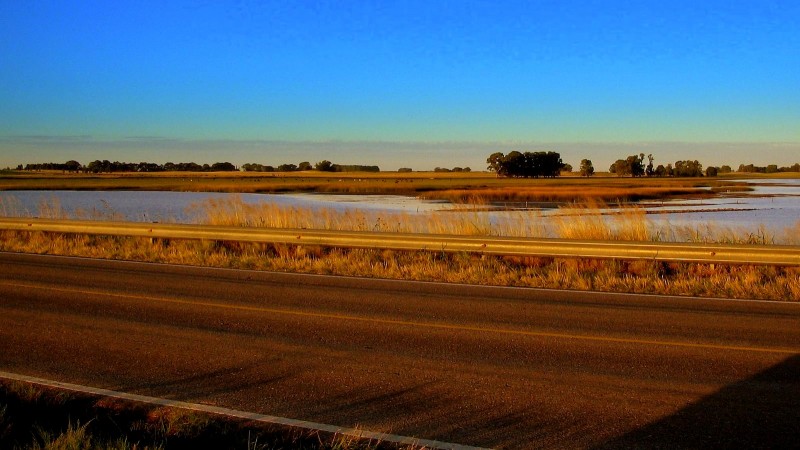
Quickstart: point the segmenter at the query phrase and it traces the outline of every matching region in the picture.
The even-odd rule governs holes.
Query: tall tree
[[[522,177],[523,175],[524,168],[526,164],[524,155],[518,151],[513,151],[504,157],[503,162],[503,171],[505,175],[513,177]]]
[[[674,168],[674,176],[683,177],[702,177],[703,175],[702,165],[696,160],[691,161],[687,160],[685,161],[676,161]]]
[[[502,172],[505,155],[501,152],[495,152],[488,157],[486,161],[488,165],[487,170],[495,172],[499,176],[505,175]]]
[[[580,164],[580,168],[579,168],[581,176],[589,177],[594,174],[594,169],[592,161],[588,159],[582,159]]]
[[[629,166],[627,160],[617,159],[609,168],[609,172],[618,176],[623,176],[629,174]]]
[[[82,166],[79,162],[74,160],[69,160],[71,161],[67,161],[64,165],[65,170],[69,172],[78,172],[82,167]]]
[[[522,153],[518,151],[513,151],[506,155],[498,152],[490,155],[487,161],[489,165],[488,169],[496,172],[499,176],[522,177],[528,178],[549,177],[557,177],[565,166],[559,153],[550,151],[546,152],[528,152]]]
[[[645,173],[645,167],[643,163],[644,157],[645,156],[642,152],[640,155],[632,155],[627,158],[627,162],[629,166],[629,173],[634,177],[642,177]]]
[[[333,164],[332,162],[327,160],[322,160],[324,161],[320,161],[315,164],[315,169],[319,171],[329,172],[333,172],[334,170]]]
[[[614,162],[609,169],[609,172],[621,176],[630,175],[634,177],[638,177],[643,176],[645,172],[645,168],[643,164],[644,154],[638,155],[630,155],[624,160],[620,159]]]

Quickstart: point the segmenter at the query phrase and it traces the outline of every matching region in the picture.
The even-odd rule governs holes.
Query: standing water
[[[39,217],[152,222],[197,223],[198,219],[192,212],[196,206],[208,201],[240,200],[248,205],[262,203],[307,209],[328,209],[338,211],[368,211],[374,214],[432,214],[442,211],[452,214],[480,214],[492,223],[503,223],[513,214],[516,219],[546,225],[559,215],[564,220],[563,211],[558,209],[507,212],[499,210],[491,210],[478,213],[465,211],[447,202],[422,200],[414,197],[383,195],[279,194],[260,194],[134,191],[31,191],[20,190],[0,192],[0,216],[13,217]],[[735,192],[708,199],[692,200],[646,201],[636,205],[647,214],[647,219],[654,227],[701,227],[709,224],[740,233],[750,233],[761,229],[773,234],[786,234],[788,230],[800,230],[800,179],[783,180],[747,180],[755,190],[747,193]],[[602,209],[600,213],[612,215],[620,209],[611,207]],[[574,218],[580,221],[580,216],[570,212]]]

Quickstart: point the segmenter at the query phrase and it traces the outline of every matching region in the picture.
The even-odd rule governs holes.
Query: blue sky
[[[104,159],[134,161],[259,162],[265,164],[327,159],[342,163],[378,164],[386,169],[467,166],[483,170],[486,156],[496,150],[556,150],[573,165],[589,157],[601,171],[617,158],[638,152],[654,153],[657,163],[694,158],[706,164],[773,163],[789,165],[800,160],[800,2],[792,1],[464,1],[268,2],[264,1],[131,2],[125,1],[0,1],[0,166],[31,162]]]

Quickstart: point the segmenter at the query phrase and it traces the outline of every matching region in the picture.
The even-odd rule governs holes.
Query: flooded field
[[[780,232],[788,228],[795,227],[800,221],[800,179],[767,181],[761,180],[750,180],[753,191],[745,193],[739,192],[723,194],[718,198],[695,200],[675,200],[660,202],[642,202],[637,205],[648,213],[648,219],[657,224],[684,225],[690,226],[712,223],[717,226],[746,231],[763,227],[774,232]]]
[[[0,192],[0,215],[8,217],[64,217],[103,220],[192,223],[197,222],[197,207],[210,200],[221,201],[236,198],[248,204],[263,203],[311,209],[326,209],[344,212],[356,210],[379,214],[383,212],[395,214],[467,214],[478,215],[494,223],[501,223],[507,220],[529,220],[547,228],[548,222],[555,218],[580,221],[582,217],[572,209],[565,209],[550,205],[535,205],[523,210],[508,211],[496,206],[488,205],[480,211],[466,209],[462,206],[442,201],[430,201],[412,197],[389,195],[274,194],[242,194],[187,192],[137,191],[21,191]],[[775,233],[783,233],[787,229],[797,227],[800,220],[800,179],[782,180],[749,180],[753,191],[721,193],[717,198],[688,200],[646,201],[621,207],[617,206],[600,207],[592,212],[611,218],[625,208],[634,207],[646,213],[647,220],[655,227],[693,226],[700,227],[710,224],[740,232],[754,232],[760,228]]]
[[[150,191],[8,191],[0,192],[0,215],[7,217],[47,217],[64,214],[71,218],[106,220],[110,219],[143,222],[165,222],[188,223],[195,222],[194,208],[208,200],[221,200],[236,198],[252,204],[265,203],[315,209],[328,208],[342,211],[350,209],[393,212],[424,213],[451,209],[456,206],[446,202],[421,200],[414,197],[383,195],[282,194],[265,194]]]

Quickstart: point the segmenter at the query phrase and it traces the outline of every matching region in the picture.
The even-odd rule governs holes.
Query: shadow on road
[[[349,391],[342,394],[327,396],[325,400],[312,407],[310,415],[320,421],[329,423],[348,422],[358,423],[366,418],[381,417],[385,422],[398,423],[409,416],[415,417],[419,414],[423,414],[433,408],[445,407],[451,401],[436,394],[431,395],[428,388],[432,383],[421,383],[413,385],[390,390],[385,390],[379,387]]]
[[[797,448],[800,443],[800,355],[796,355],[747,379],[728,386],[709,396],[689,405],[676,413],[596,447],[600,449],[627,448]]]
[[[182,377],[170,378],[159,381],[144,381],[140,383],[130,383],[113,389],[125,392],[143,392],[148,395],[176,400],[193,402],[197,400],[263,386],[279,382],[290,377],[289,375],[283,375],[265,378],[260,374],[259,369],[269,362],[269,360],[256,360],[248,364],[221,368],[204,372],[196,373]]]

